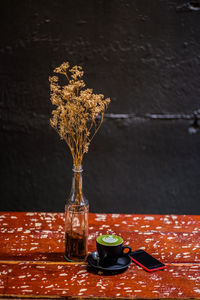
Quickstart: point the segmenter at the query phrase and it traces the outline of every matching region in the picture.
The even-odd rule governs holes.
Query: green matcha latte
[[[101,235],[99,236],[98,236],[96,240],[99,244],[107,246],[114,246],[119,245],[123,243],[123,239],[119,236],[115,235]]]

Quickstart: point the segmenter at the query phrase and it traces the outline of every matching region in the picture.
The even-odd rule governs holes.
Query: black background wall
[[[200,134],[199,130],[200,102],[200,3],[176,0],[75,0],[71,1],[63,0],[9,0],[1,2],[0,19],[0,125],[1,173],[0,210],[31,211],[63,211],[65,200],[70,192],[72,171],[72,160],[66,144],[60,140],[58,134],[48,125],[52,108],[49,98],[49,88],[48,77],[54,68],[64,61],[83,66],[88,87],[93,88],[96,93],[102,93],[107,97],[111,97],[112,101],[102,127],[93,141],[88,154],[84,157],[84,190],[90,204],[90,211],[96,212],[200,214]]]

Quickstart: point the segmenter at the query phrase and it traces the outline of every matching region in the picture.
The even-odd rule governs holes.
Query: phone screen
[[[136,251],[131,253],[130,256],[137,262],[148,269],[164,268],[166,266],[159,261],[143,250],[138,250]]]

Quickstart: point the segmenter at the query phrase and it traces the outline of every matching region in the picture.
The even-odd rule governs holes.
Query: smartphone
[[[163,269],[167,267],[162,263],[143,250],[141,249],[130,253],[129,255],[134,262],[146,270],[146,271],[151,272]]]

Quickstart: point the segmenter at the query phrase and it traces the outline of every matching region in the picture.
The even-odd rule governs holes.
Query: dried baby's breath
[[[53,76],[49,77],[52,104],[56,106],[56,109],[52,111],[52,117],[50,121],[51,126],[57,131],[61,138],[66,141],[71,151],[74,165],[81,166],[84,153],[88,152],[88,148],[93,138],[102,124],[105,110],[106,110],[110,102],[110,98],[104,99],[104,95],[100,94],[94,94],[92,89],[85,88],[85,84],[82,78],[84,73],[81,66],[75,66],[70,69],[70,66],[68,62],[64,62],[58,67],[54,69],[54,73],[65,75],[68,84],[62,86],[58,84],[59,79],[58,76]]]

